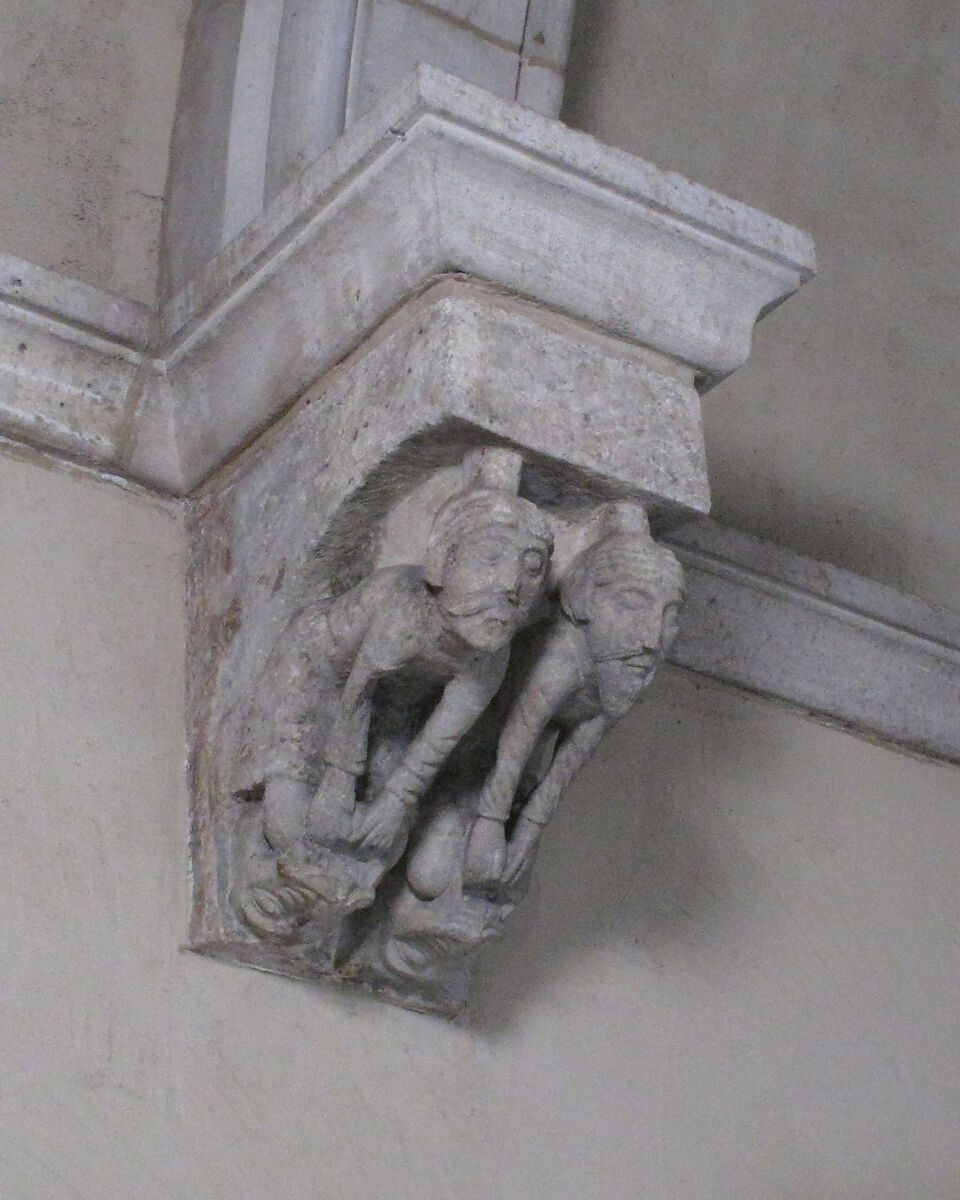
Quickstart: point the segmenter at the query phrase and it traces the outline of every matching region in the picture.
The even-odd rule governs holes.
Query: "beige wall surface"
[[[2,0],[0,7],[0,250],[84,281],[150,304],[155,298],[160,224],[175,97],[190,0]]]
[[[960,878],[960,774],[876,748],[677,672],[668,672],[581,777],[545,843],[532,893],[507,941],[490,952],[476,983],[477,1006],[469,1029],[179,952],[188,910],[182,715],[182,524],[169,507],[100,483],[3,455],[0,459],[0,782],[0,1065],[0,1195],[5,1200],[371,1200],[584,1200],[904,1200],[956,1200],[960,1166]]]
[[[716,516],[721,520],[956,608],[960,581],[960,287],[960,6],[940,0],[643,0],[579,0],[563,119],[610,142],[775,214],[812,232],[818,247],[821,276],[759,327],[751,363],[705,398],[705,421]]]

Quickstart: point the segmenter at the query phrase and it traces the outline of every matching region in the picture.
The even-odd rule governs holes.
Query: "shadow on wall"
[[[529,897],[519,908],[504,941],[482,956],[474,983],[470,1026],[494,1039],[516,1026],[529,1006],[542,1005],[563,977],[579,999],[627,972],[635,983],[669,970],[674,983],[693,973],[707,987],[714,975],[718,982],[738,958],[735,928],[748,919],[762,889],[756,865],[737,850],[738,838],[729,836],[733,810],[725,810],[714,794],[707,764],[718,735],[731,750],[723,755],[723,796],[737,794],[739,762],[737,735],[727,738],[724,718],[706,704],[715,687],[679,670],[666,669],[648,695],[609,737],[569,793],[542,846]]]
[[[588,82],[596,76],[599,55],[604,32],[602,15],[597,13],[594,0],[576,0],[565,77],[564,96],[559,119],[574,128],[582,128],[585,124],[584,103],[589,94]]]

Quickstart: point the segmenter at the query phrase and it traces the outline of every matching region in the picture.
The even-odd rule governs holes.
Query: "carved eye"
[[[475,539],[470,545],[469,550],[475,561],[490,566],[496,566],[504,554],[502,546],[498,541],[488,537]]]
[[[536,576],[542,574],[545,566],[545,560],[543,555],[539,551],[532,549],[527,549],[523,555],[522,561],[524,569],[531,575]]]
[[[641,590],[628,588],[621,591],[617,597],[617,602],[623,607],[629,610],[637,610],[644,607],[650,603],[651,597],[645,592]]]

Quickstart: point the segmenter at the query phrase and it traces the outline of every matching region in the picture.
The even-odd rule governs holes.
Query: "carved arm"
[[[450,754],[486,708],[502,683],[506,661],[505,656],[482,673],[457,676],[447,684],[439,702],[399,764],[385,784],[382,793],[396,797],[408,807],[413,807],[423,795]]]
[[[536,848],[543,828],[553,817],[564,792],[582,766],[589,760],[604,735],[613,723],[612,719],[602,714],[582,722],[559,746],[548,770],[521,812],[506,850],[505,861],[501,883],[513,884],[531,860]]]
[[[554,815],[560,799],[575,776],[593,754],[602,738],[613,723],[612,719],[603,713],[582,722],[561,742],[545,775],[533,792],[521,812],[520,819],[542,826],[548,824]]]
[[[360,819],[357,835],[360,850],[370,854],[383,853],[393,843],[449,755],[489,704],[501,685],[508,657],[504,654],[493,659],[487,668],[478,673],[457,676],[447,684],[438,704],[375,800],[367,808]]]
[[[575,631],[564,622],[553,630],[541,655],[535,664],[509,714],[498,744],[496,765],[486,781],[478,805],[478,816],[503,824],[508,819],[523,773],[537,744],[554,714],[568,697],[575,692],[581,680],[578,657],[571,645]]]

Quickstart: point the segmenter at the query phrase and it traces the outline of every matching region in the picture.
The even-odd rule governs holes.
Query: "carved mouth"
[[[657,651],[648,650],[636,651],[625,651],[613,652],[596,658],[597,663],[620,663],[631,668],[644,669],[651,667],[656,664],[659,656]]]
[[[464,601],[461,605],[455,605],[448,608],[448,612],[452,617],[465,618],[489,614],[489,619],[496,619],[506,624],[511,620],[516,604],[509,598],[505,596],[492,600],[488,596],[482,600],[477,599]]]

